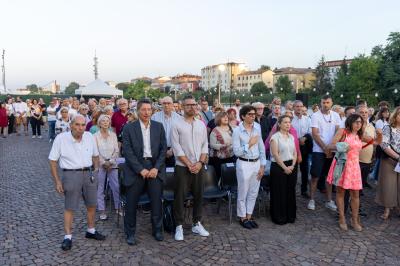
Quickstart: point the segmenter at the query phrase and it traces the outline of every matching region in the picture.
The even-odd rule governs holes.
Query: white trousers
[[[258,195],[260,183],[257,179],[257,175],[260,168],[260,160],[253,162],[249,162],[238,159],[236,165],[236,172],[238,184],[237,207],[237,216],[242,218],[246,217],[246,214],[252,214],[254,209],[255,203]]]

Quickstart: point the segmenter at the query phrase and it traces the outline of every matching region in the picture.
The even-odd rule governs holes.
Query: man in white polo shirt
[[[80,198],[83,196],[87,209],[87,220],[88,228],[85,237],[97,240],[103,240],[106,238],[95,229],[95,215],[97,200],[97,174],[99,162],[99,153],[93,136],[89,132],[85,132],[86,122],[83,116],[78,114],[71,120],[71,131],[59,134],[55,139],[49,156],[51,172],[54,179],[56,190],[59,194],[64,194],[65,198],[64,223],[65,235],[61,248],[64,250],[70,250],[72,246],[72,236],[71,232],[73,217],[73,212],[78,210]],[[61,179],[57,170],[57,161],[62,171]]]
[[[341,120],[339,114],[331,110],[333,103],[331,96],[326,95],[321,98],[321,109],[313,114],[311,118],[311,123],[313,142],[312,164],[310,173],[312,178],[311,183],[310,196],[310,200],[307,207],[310,210],[315,210],[315,204],[314,197],[318,183],[322,186],[326,181],[326,177],[333,159],[333,155],[328,146],[332,141],[341,124]],[[332,186],[327,184],[326,185],[327,202],[324,205],[329,209],[336,211],[337,207],[332,199]]]

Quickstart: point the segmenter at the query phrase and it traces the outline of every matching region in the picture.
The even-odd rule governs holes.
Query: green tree
[[[28,86],[27,84],[26,89],[30,91],[31,94],[37,94],[39,91],[39,87],[35,84],[31,84],[29,85]]]
[[[291,82],[288,76],[286,75],[282,75],[284,76],[279,76],[275,85],[275,88],[276,92],[278,95],[283,101],[292,98],[293,91],[293,87]]]
[[[376,90],[377,92],[378,70],[379,64],[375,58],[370,56],[360,55],[353,59],[346,72],[346,64],[344,64],[338,74],[338,77],[335,84],[335,98],[339,96],[342,104],[349,105],[354,105],[358,98],[366,100],[371,106],[378,104],[375,95]]]
[[[154,99],[158,99],[166,95],[163,93],[158,89],[151,88],[146,82],[142,81],[138,81],[134,84],[129,84],[128,88],[124,91],[124,97],[127,98],[132,98],[139,99],[144,98],[147,93],[147,98]]]
[[[267,70],[271,70],[271,67],[267,65],[261,65],[259,69],[260,70],[266,71]]]
[[[251,94],[253,94],[255,96],[261,96],[259,95],[263,94],[269,93],[269,90],[265,83],[262,81],[261,81],[253,84],[250,90]]]
[[[116,86],[116,88],[123,91],[124,92],[128,89],[129,85],[129,83],[125,82],[121,83],[118,83]]]
[[[80,85],[76,82],[70,82],[70,83],[65,89],[64,93],[67,94],[75,94],[75,90],[79,89]]]
[[[315,72],[316,78],[314,86],[321,95],[326,94],[327,92],[331,93],[332,89],[332,85],[330,81],[329,73],[329,69],[326,65],[325,59],[324,56],[322,56],[316,68]]]
[[[392,102],[397,107],[400,103],[400,32],[393,32],[390,33],[385,47],[380,46],[374,47],[372,53],[377,59],[379,63],[378,72],[379,79],[378,86],[380,94],[379,99],[387,100]]]

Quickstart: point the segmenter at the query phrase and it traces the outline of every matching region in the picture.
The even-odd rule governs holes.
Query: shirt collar
[[[143,122],[139,119],[140,125],[142,129],[148,129],[150,128],[151,124],[151,120],[149,120],[149,123],[147,128],[145,126]]]

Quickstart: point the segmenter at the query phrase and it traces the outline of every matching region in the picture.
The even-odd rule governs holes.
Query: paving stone
[[[60,249],[63,233],[63,197],[55,192],[47,161],[50,145],[45,138],[33,140],[29,137],[12,135],[5,139],[0,139],[0,211],[0,265],[173,265],[339,265],[400,265],[400,219],[394,216],[384,223],[379,217],[383,210],[374,203],[375,188],[365,190],[361,202],[368,215],[361,219],[365,230],[360,233],[350,230],[344,233],[339,230],[335,214],[323,208],[324,195],[317,195],[315,212],[306,209],[307,201],[297,196],[297,219],[294,224],[279,226],[270,222],[269,213],[256,218],[260,228],[256,230],[243,229],[236,221],[229,226],[226,202],[222,205],[220,214],[216,214],[216,204],[208,204],[204,206],[204,224],[211,234],[207,239],[190,234],[190,224],[184,225],[185,241],[175,242],[172,234],[165,234],[165,242],[156,242],[151,235],[150,215],[139,211],[138,220],[137,245],[132,247],[125,244],[122,219],[117,227],[115,214],[110,214],[110,219],[104,222],[97,222],[96,228],[108,237],[103,243],[85,239],[84,234],[86,227],[86,213],[82,202],[79,210],[75,213],[73,229],[73,249],[67,253]]]

